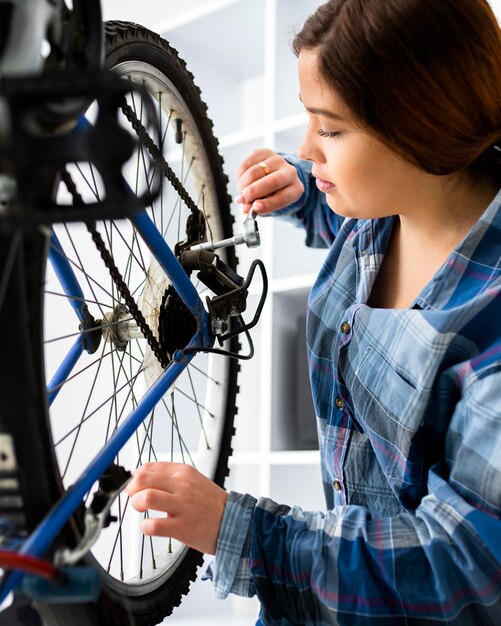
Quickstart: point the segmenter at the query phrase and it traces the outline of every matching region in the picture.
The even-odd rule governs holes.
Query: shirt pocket
[[[393,490],[408,506],[422,492],[423,472],[423,458],[420,437],[420,431],[427,399],[413,384],[396,370],[383,355],[372,346],[367,346],[353,377],[352,394],[356,418],[367,435],[382,470]]]

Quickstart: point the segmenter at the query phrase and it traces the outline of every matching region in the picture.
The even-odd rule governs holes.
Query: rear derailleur
[[[213,337],[222,345],[226,341],[242,333],[246,334],[251,350],[251,354],[239,358],[251,358],[253,351],[252,342],[248,331],[258,323],[267,294],[268,284],[265,267],[261,260],[256,259],[252,263],[245,279],[233,270],[216,254],[215,250],[244,243],[249,247],[257,247],[260,243],[259,229],[254,214],[250,213],[243,223],[243,233],[221,241],[208,241],[205,217],[201,211],[192,213],[187,222],[187,240],[179,243],[175,246],[175,254],[189,276],[193,271],[198,271],[197,278],[216,295],[206,298]],[[252,320],[246,324],[241,315],[246,309],[249,288],[258,267],[262,277],[261,296]]]

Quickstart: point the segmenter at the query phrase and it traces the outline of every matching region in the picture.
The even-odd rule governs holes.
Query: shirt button
[[[349,333],[351,329],[351,325],[347,322],[345,322],[341,325],[340,329],[343,334],[347,334]]]
[[[343,409],[344,407],[344,401],[338,395],[335,400],[335,404],[338,409]]]
[[[336,491],[341,491],[341,488],[342,490],[341,484],[339,480],[335,479],[333,482],[333,486]]]

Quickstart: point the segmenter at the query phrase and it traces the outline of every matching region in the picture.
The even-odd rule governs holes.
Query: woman
[[[173,464],[150,464],[138,471],[127,489],[135,508],[168,511],[168,518],[142,521],[145,533],[171,535],[215,557],[213,577],[217,595],[258,594],[264,624],[501,624],[501,206],[501,163],[497,146],[501,139],[501,33],[486,0],[330,0],[311,16],[293,42],[299,61],[300,97],[309,116],[308,130],[296,157],[284,158],[269,150],[255,151],[239,170],[240,203],[262,215],[277,211],[305,225],[308,245],[330,245],[329,254],[310,295],[307,334],[310,375],[318,426],[327,513],[307,512],[238,493],[227,494],[191,468]]]

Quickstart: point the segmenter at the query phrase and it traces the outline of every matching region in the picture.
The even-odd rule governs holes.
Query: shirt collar
[[[413,308],[425,308],[440,309],[458,305],[474,297],[501,278],[501,187],[494,198],[477,221],[463,239],[456,247],[416,299]],[[395,217],[370,220],[359,220],[355,228],[358,232],[353,242],[359,265],[362,269],[358,287],[359,295],[368,294],[376,273],[379,269],[395,223]]]

